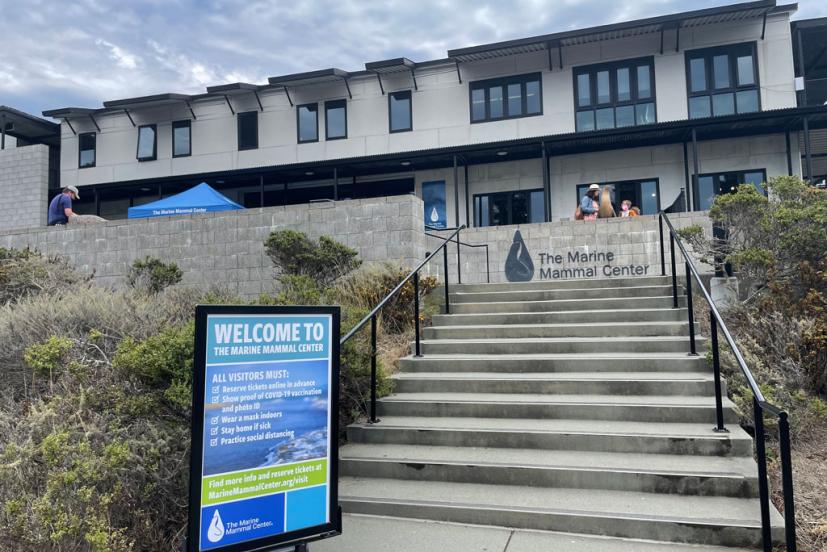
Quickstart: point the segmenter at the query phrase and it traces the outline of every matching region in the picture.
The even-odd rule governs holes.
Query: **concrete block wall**
[[[45,145],[34,145],[8,148],[0,151],[0,203],[0,232],[8,230],[39,227],[45,227],[47,220],[49,165],[49,148]]]
[[[129,267],[134,260],[148,255],[177,263],[184,273],[181,285],[195,287],[220,285],[249,299],[275,290],[274,271],[270,259],[265,255],[263,243],[272,230],[291,229],[304,232],[314,239],[326,234],[357,250],[365,262],[389,261],[407,267],[420,260],[425,252],[422,231],[423,209],[421,200],[411,195],[317,203],[178,217],[113,221],[93,226],[69,226],[0,233],[0,247],[33,248],[43,253],[65,255],[82,273],[93,274],[98,283],[117,287],[124,285]]]
[[[581,279],[634,276],[661,275],[658,217],[653,215],[633,218],[600,219],[596,221],[561,221],[548,223],[465,229],[461,233],[462,242],[472,244],[488,244],[491,282],[508,282],[504,267],[518,230],[534,266],[532,280]],[[460,252],[462,283],[481,283],[486,281],[486,267],[485,248],[462,247]],[[701,225],[710,236],[712,223],[705,212],[671,213],[669,218],[677,229],[696,224]],[[457,266],[456,245],[449,248],[449,282],[457,282]],[[442,278],[443,264],[440,259],[430,262],[429,273]],[[665,230],[666,241],[665,254],[668,274],[670,261],[668,234]],[[597,259],[583,261],[579,260],[584,254],[588,258],[589,253],[597,254]],[[698,266],[703,271],[712,271],[710,266]],[[678,274],[683,274],[682,264],[678,264]],[[681,263],[680,253],[676,252],[676,262]]]

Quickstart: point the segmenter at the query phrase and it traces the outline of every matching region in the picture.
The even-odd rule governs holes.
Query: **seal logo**
[[[207,536],[208,540],[213,543],[219,542],[223,538],[225,534],[225,529],[223,523],[219,514],[217,508],[214,513],[212,521],[209,528],[208,527]]]
[[[516,230],[512,242],[505,264],[505,275],[507,280],[511,282],[526,282],[532,280],[534,273],[534,265],[523,239],[519,230]]]

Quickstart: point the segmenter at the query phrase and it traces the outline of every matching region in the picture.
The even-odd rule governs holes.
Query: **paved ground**
[[[531,531],[396,518],[345,514],[343,520],[343,535],[310,544],[310,552],[428,552],[432,551],[469,552],[672,552],[743,552],[733,548],[699,547],[684,545],[672,545],[634,540],[607,539],[566,534]]]

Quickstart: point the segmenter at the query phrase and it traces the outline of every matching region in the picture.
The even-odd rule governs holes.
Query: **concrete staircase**
[[[713,433],[715,414],[713,376],[702,357],[688,357],[688,329],[684,296],[673,310],[669,278],[649,278],[451,286],[451,315],[436,315],[433,326],[424,330],[423,357],[402,359],[394,394],[380,400],[378,424],[355,424],[348,428],[349,444],[340,450],[340,502],[345,512],[606,536],[603,550],[629,550],[629,539],[753,549],[761,544],[756,463],[752,459],[752,438],[739,428],[731,401],[723,404],[730,433]],[[780,539],[783,520],[773,509],[774,533]],[[704,352],[706,341],[699,336],[698,350]]]

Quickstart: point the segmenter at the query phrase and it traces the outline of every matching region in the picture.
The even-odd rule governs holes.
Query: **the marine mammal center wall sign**
[[[280,545],[292,545],[341,533],[341,518],[338,508],[338,443],[339,307],[198,306],[196,310],[196,330],[188,543],[187,552],[220,551],[244,552]]]
[[[541,280],[603,278],[649,275],[650,265],[627,264],[617,265],[618,253],[609,249],[591,249],[587,246],[570,248],[566,253],[541,252],[537,254],[539,270],[536,275]],[[535,275],[535,264],[519,230],[514,235],[504,267],[506,279],[511,282],[524,282],[533,280]]]

